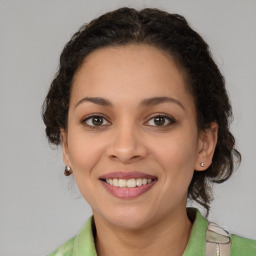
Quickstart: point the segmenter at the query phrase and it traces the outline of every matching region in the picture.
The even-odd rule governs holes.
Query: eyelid
[[[157,113],[150,115],[150,117],[149,117],[147,122],[144,123],[148,126],[159,127],[159,128],[163,127],[163,128],[175,123],[176,123],[176,119],[170,115],[161,113]],[[162,126],[152,125],[148,125],[147,123],[151,120],[155,118],[157,118],[158,117],[162,117],[168,120],[170,122],[167,124]]]
[[[82,118],[81,123],[89,127],[94,129],[95,128],[99,128],[101,127],[108,126],[112,123],[110,122],[109,122],[107,117],[105,117],[105,115],[98,113],[93,113],[95,114],[91,114]],[[86,124],[86,120],[87,121],[92,118],[94,117],[98,117],[102,118],[108,122],[108,124],[106,125],[106,124],[98,126],[95,126]]]
[[[147,126],[151,126],[161,128],[167,127],[172,124],[176,123],[176,119],[172,116],[168,114],[162,113],[153,113],[155,114],[151,114],[147,119],[149,120],[144,123]],[[98,128],[100,128],[111,125],[112,123],[108,121],[108,118],[103,114],[97,113],[93,113],[95,114],[91,114],[82,118],[81,123],[93,129]],[[108,122],[107,126],[106,124],[97,126],[91,125],[86,124],[86,121],[94,117],[98,117],[102,118]],[[168,120],[169,122],[170,123],[161,126],[153,125],[148,125],[147,123],[151,120],[158,117],[162,117]]]

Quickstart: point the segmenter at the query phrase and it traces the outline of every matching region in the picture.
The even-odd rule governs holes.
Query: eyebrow
[[[185,109],[181,102],[173,98],[167,97],[151,97],[153,98],[148,98],[143,100],[140,104],[142,106],[147,106],[145,107],[154,106],[163,103],[174,103],[181,107],[184,111]],[[82,103],[87,102],[91,102],[98,105],[104,106],[113,107],[113,105],[109,100],[99,97],[86,97],[77,102],[77,103],[75,106],[75,108]]]
[[[185,109],[181,102],[173,98],[167,97],[154,97],[152,98],[144,99],[140,104],[140,105],[145,106],[152,106],[163,103],[174,103],[181,107],[184,111]]]
[[[77,105],[76,103],[75,108],[82,103],[87,102],[91,102],[98,105],[105,106],[113,107],[113,105],[109,100],[99,97],[86,97],[77,102]]]

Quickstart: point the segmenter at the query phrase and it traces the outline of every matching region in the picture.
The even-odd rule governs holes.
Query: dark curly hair
[[[209,129],[211,121],[218,123],[218,140],[212,162],[211,166],[204,172],[199,172],[195,171],[188,190],[188,198],[194,200],[206,208],[208,214],[210,208],[209,204],[213,198],[211,186],[212,183],[221,183],[227,180],[231,175],[234,169],[234,163],[236,159],[238,163],[241,161],[241,154],[234,148],[235,140],[229,129],[229,125],[232,118],[232,111],[228,96],[225,87],[224,79],[217,66],[213,60],[207,44],[198,33],[195,32],[188,24],[184,17],[176,14],[172,14],[156,9],[147,8],[140,11],[129,8],[123,8],[107,13],[92,21],[88,24],[83,25],[72,37],[66,45],[60,57],[60,64],[59,69],[51,85],[47,96],[44,102],[42,112],[44,122],[46,126],[46,134],[50,143],[57,145],[61,144],[60,129],[62,128],[66,129],[70,94],[74,76],[87,56],[92,52],[102,47],[115,46],[119,46],[131,44],[143,44],[150,45],[165,51],[170,54],[184,71],[189,93],[193,96],[197,113],[197,124],[199,130]]]

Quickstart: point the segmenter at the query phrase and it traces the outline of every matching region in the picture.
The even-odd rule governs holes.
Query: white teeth
[[[127,181],[124,179],[119,179],[118,182],[118,187],[122,187],[120,188],[125,187],[127,186]]]
[[[136,187],[136,180],[134,179],[130,179],[128,180],[127,181],[127,187],[131,188]]]
[[[112,185],[116,187],[118,187],[118,179],[113,179]],[[109,178],[109,180],[110,180],[110,179]]]
[[[136,180],[136,184],[137,186],[141,186],[143,182],[141,178],[140,178]]]
[[[129,180],[123,179],[119,179],[116,178],[112,179],[106,179],[106,182],[111,185],[117,187],[126,188],[124,187],[132,188],[142,186],[150,183],[154,180],[150,179],[143,178],[133,179],[127,179]]]

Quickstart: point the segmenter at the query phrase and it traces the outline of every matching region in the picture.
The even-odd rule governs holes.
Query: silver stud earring
[[[70,166],[65,166],[65,171],[64,172],[65,176],[69,176],[72,172]]]
[[[202,167],[206,166],[205,165],[204,162],[201,162],[200,165]]]

